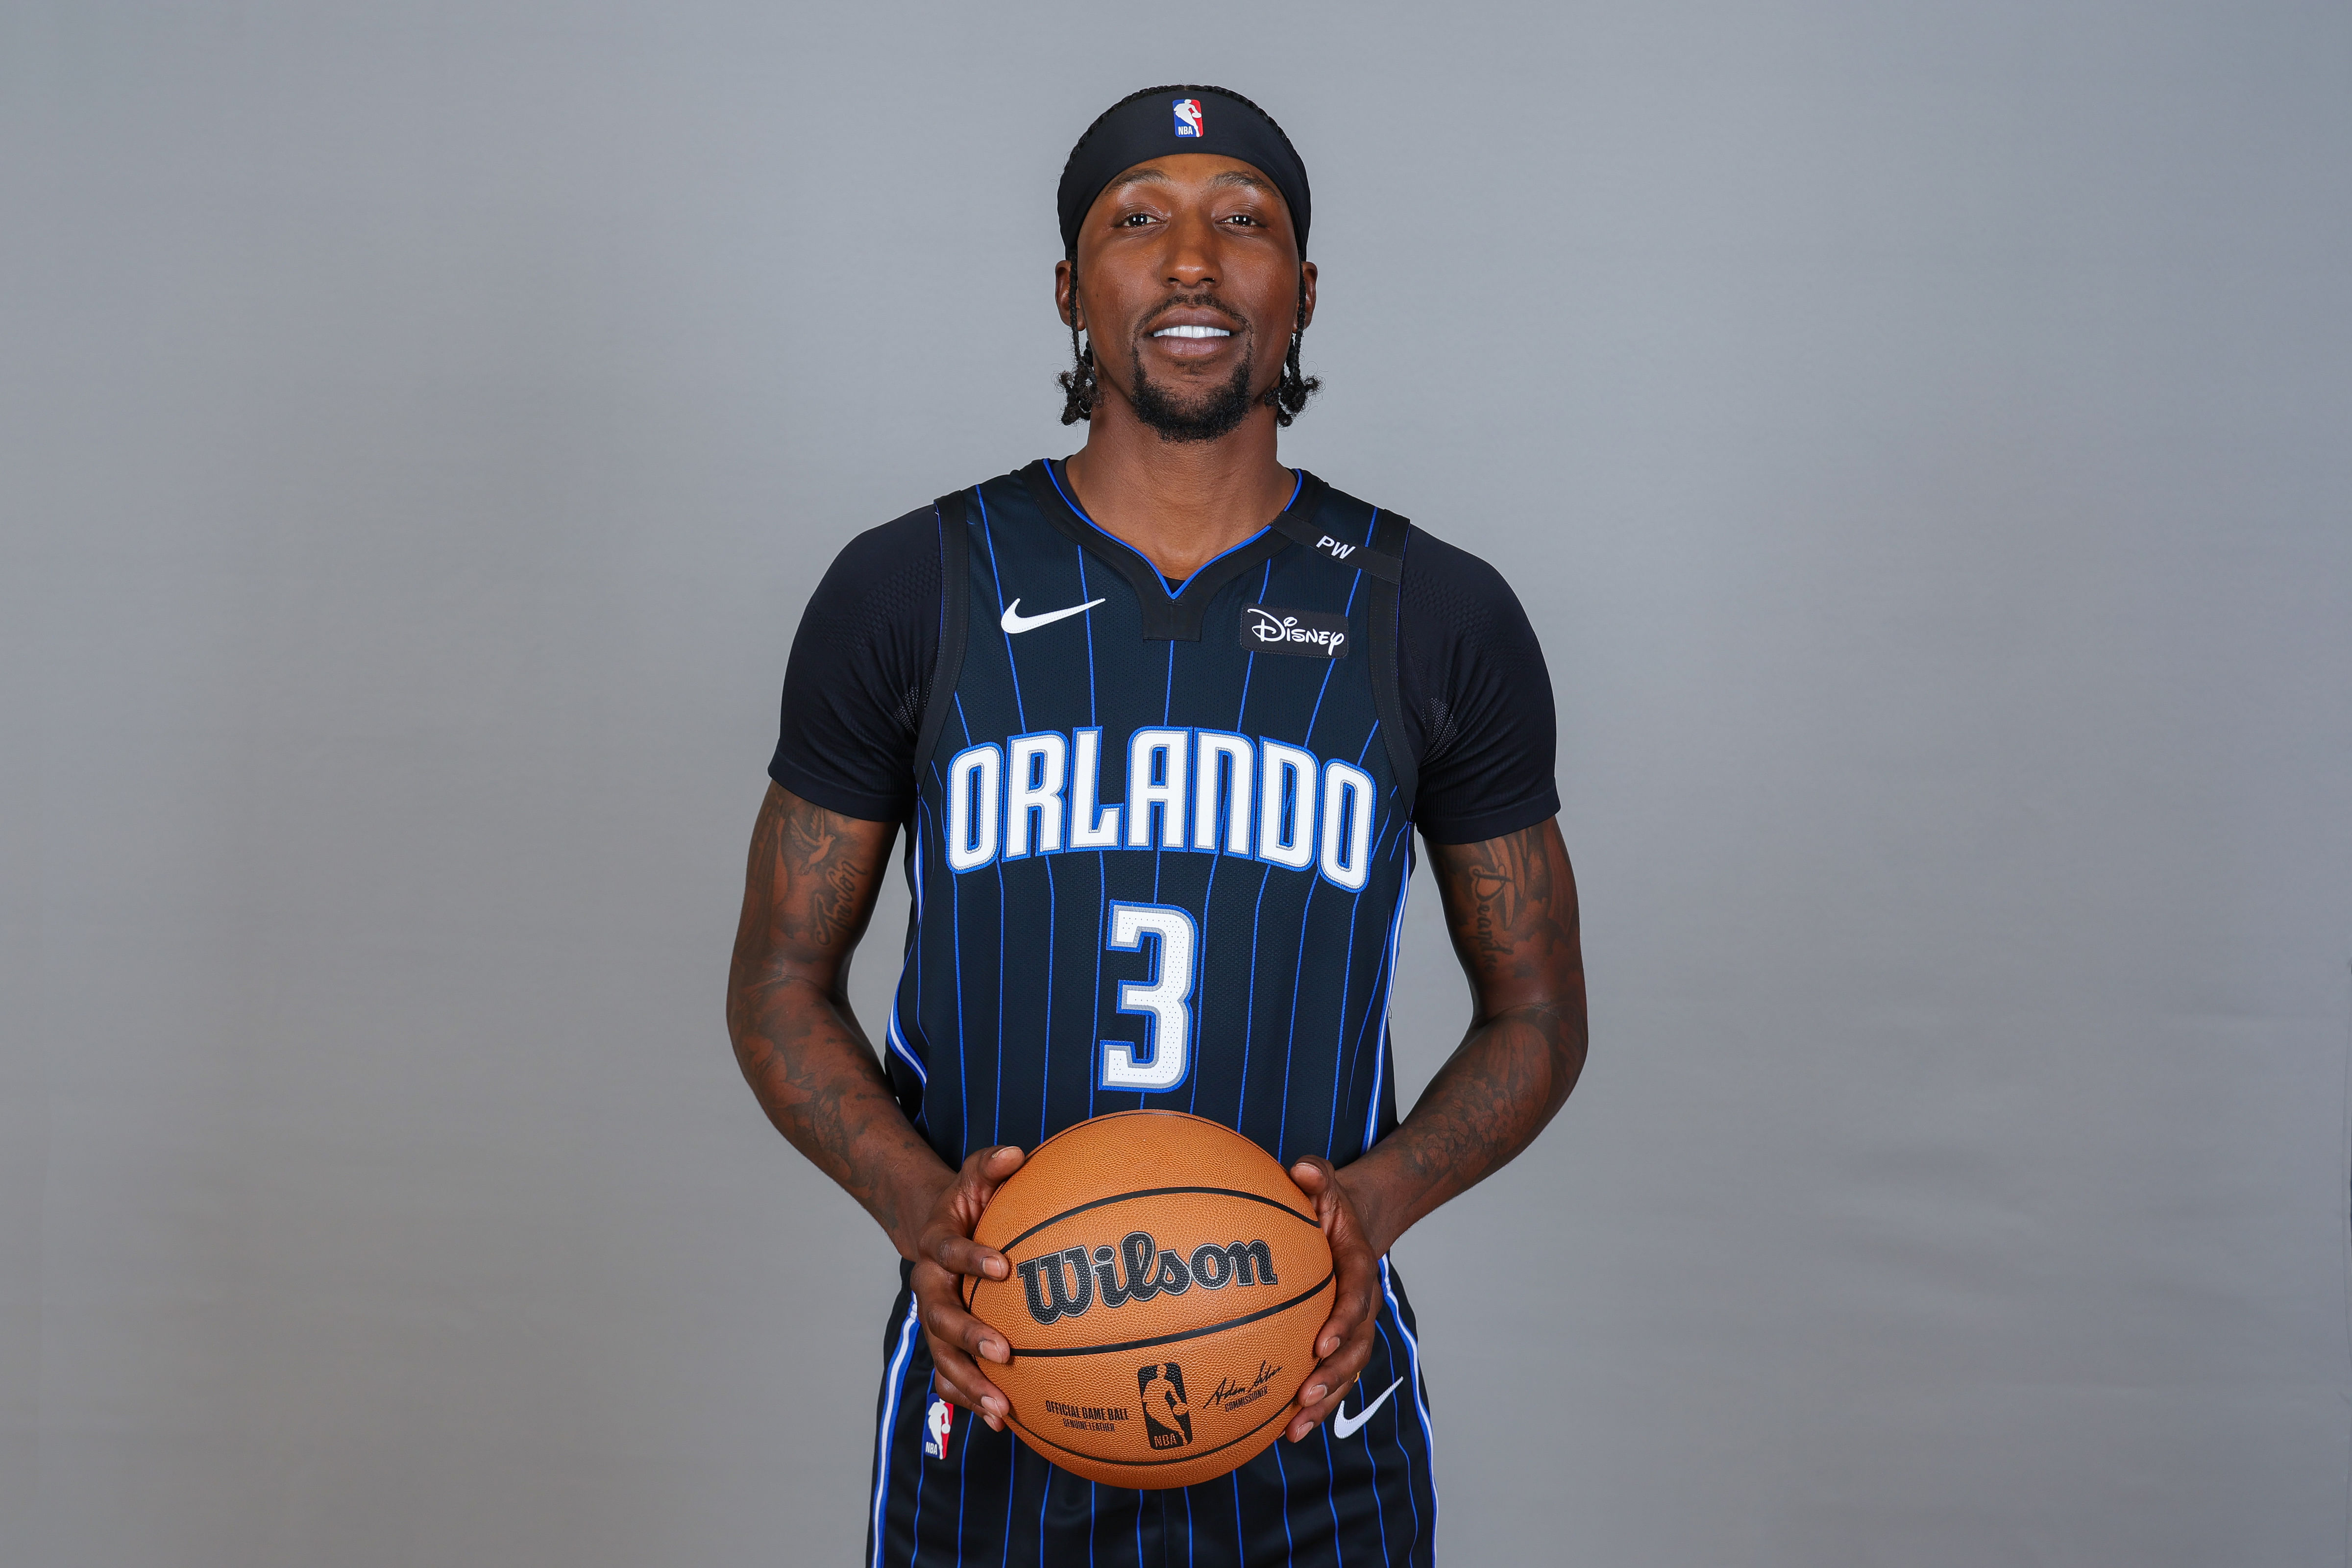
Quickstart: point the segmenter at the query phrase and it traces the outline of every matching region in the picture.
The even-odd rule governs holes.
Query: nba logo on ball
[[[927,1412],[923,1451],[926,1458],[944,1459],[951,1429],[953,1407],[943,1399],[933,1398]]]
[[[1180,137],[1200,137],[1204,134],[1202,107],[1200,100],[1189,99],[1173,100],[1174,134]]]
[[[1183,1446],[1192,1440],[1192,1425],[1180,1365],[1173,1362],[1142,1366],[1138,1373],[1139,1390],[1148,1441],[1154,1450]]]

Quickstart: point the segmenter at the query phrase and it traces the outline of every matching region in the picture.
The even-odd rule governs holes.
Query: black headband
[[[1099,116],[1073,149],[1061,178],[1056,204],[1066,256],[1074,260],[1079,229],[1092,203],[1117,176],[1135,165],[1173,153],[1200,153],[1227,156],[1250,164],[1269,178],[1287,203],[1302,259],[1305,255],[1310,212],[1309,188],[1303,163],[1278,124],[1254,103],[1226,90],[1212,87],[1178,85],[1150,89],[1127,97]]]

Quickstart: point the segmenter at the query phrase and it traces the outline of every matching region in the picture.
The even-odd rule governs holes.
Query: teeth
[[[1152,334],[1155,338],[1163,337],[1174,337],[1194,339],[1221,338],[1233,335],[1228,330],[1202,325],[1179,325],[1159,330]]]

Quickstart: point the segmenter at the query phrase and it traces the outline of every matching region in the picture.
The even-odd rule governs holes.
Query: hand
[[[1376,1252],[1368,1238],[1352,1196],[1328,1160],[1308,1155],[1291,1166],[1290,1174],[1314,1204],[1334,1260],[1335,1293],[1332,1312],[1315,1342],[1318,1363],[1310,1371],[1298,1396],[1299,1411],[1286,1430],[1291,1442],[1302,1441],[1338,1406],[1370,1359],[1375,1333],[1373,1309],[1379,1291]]]
[[[910,1282],[935,1367],[936,1380],[950,1402],[976,1411],[992,1429],[1000,1431],[1010,1403],[982,1372],[981,1362],[1009,1363],[1010,1349],[1002,1334],[964,1311],[960,1280],[966,1276],[1004,1280],[1011,1271],[1003,1254],[971,1241],[971,1232],[996,1188],[1022,1164],[1024,1156],[1018,1147],[999,1146],[973,1152],[940,1194],[919,1237]]]

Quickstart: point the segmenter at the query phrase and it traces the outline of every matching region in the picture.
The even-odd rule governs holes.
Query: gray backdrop
[[[840,1563],[857,1558],[889,1254],[878,1233],[765,1126],[728,1052],[720,991],[779,679],[800,606],[840,540],[950,487],[1061,450],[1050,194],[1068,143],[1112,97],[1156,80],[1220,80],[1271,106],[1313,167],[1323,295],[1307,359],[1329,384],[1286,452],[1496,562],[1527,601],[1558,684],[1564,826],[1585,893],[1595,1047],[1580,1094],[1535,1152],[1401,1245],[1425,1321],[1451,1562],[1592,1564],[2303,1564],[2342,1560],[2347,1538],[2347,952],[2352,952],[2352,15],[2342,5],[2053,3],[1101,8],[721,4],[8,4],[0,37],[0,1561],[59,1568]],[[1396,1025],[1408,1093],[1458,1037],[1465,996],[1424,888]],[[904,906],[895,890],[858,994],[881,994]]]

